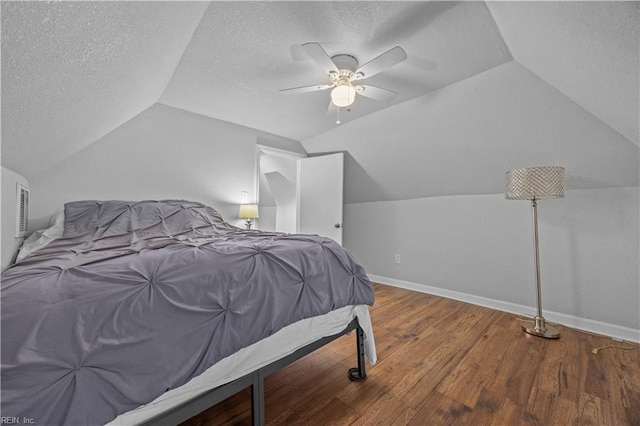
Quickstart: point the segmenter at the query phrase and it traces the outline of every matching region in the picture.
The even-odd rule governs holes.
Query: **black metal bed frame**
[[[178,405],[168,411],[146,420],[142,425],[147,426],[157,426],[176,425],[217,404],[247,387],[251,386],[252,404],[252,425],[257,426],[265,425],[264,381],[265,377],[285,367],[321,347],[354,330],[356,331],[357,360],[358,366],[348,370],[349,379],[353,381],[361,381],[366,379],[366,374],[364,354],[364,333],[358,322],[358,318],[354,318],[343,331],[334,335],[324,337],[305,346],[286,356],[233,381],[210,390]]]

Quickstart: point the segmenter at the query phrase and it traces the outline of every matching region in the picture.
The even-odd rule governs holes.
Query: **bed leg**
[[[353,381],[362,381],[366,379],[365,359],[364,354],[364,333],[362,328],[359,325],[356,330],[356,340],[357,350],[358,368],[351,368],[348,373],[349,375],[349,379]]]
[[[264,426],[265,422],[265,414],[264,391],[264,376],[262,371],[258,369],[253,376],[253,382],[251,387],[252,401],[252,426]]]

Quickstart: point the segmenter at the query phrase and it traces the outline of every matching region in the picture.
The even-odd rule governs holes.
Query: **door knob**
[[[333,226],[336,228],[340,228],[341,226],[341,224],[339,223],[337,223]]]

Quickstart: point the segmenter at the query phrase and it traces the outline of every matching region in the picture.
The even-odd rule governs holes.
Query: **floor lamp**
[[[527,333],[537,336],[552,339],[559,337],[559,331],[555,328],[547,325],[542,313],[540,270],[537,213],[537,200],[548,198],[564,198],[564,168],[556,166],[544,166],[511,170],[506,173],[506,198],[510,200],[530,200],[532,205],[533,223],[535,278],[537,297],[537,314],[533,321],[524,321],[521,328]]]

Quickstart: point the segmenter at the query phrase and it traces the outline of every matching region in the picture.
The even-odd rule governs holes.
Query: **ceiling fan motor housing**
[[[334,72],[330,72],[330,80],[333,85],[338,86],[347,84],[350,85],[355,71],[358,67],[358,63],[356,58],[350,55],[344,54],[332,56],[331,60],[335,63],[335,64],[338,69],[338,73]]]
[[[354,56],[346,54],[341,54],[331,57],[332,60],[340,71],[346,70],[351,71],[351,73],[355,72],[358,67],[358,61]]]

